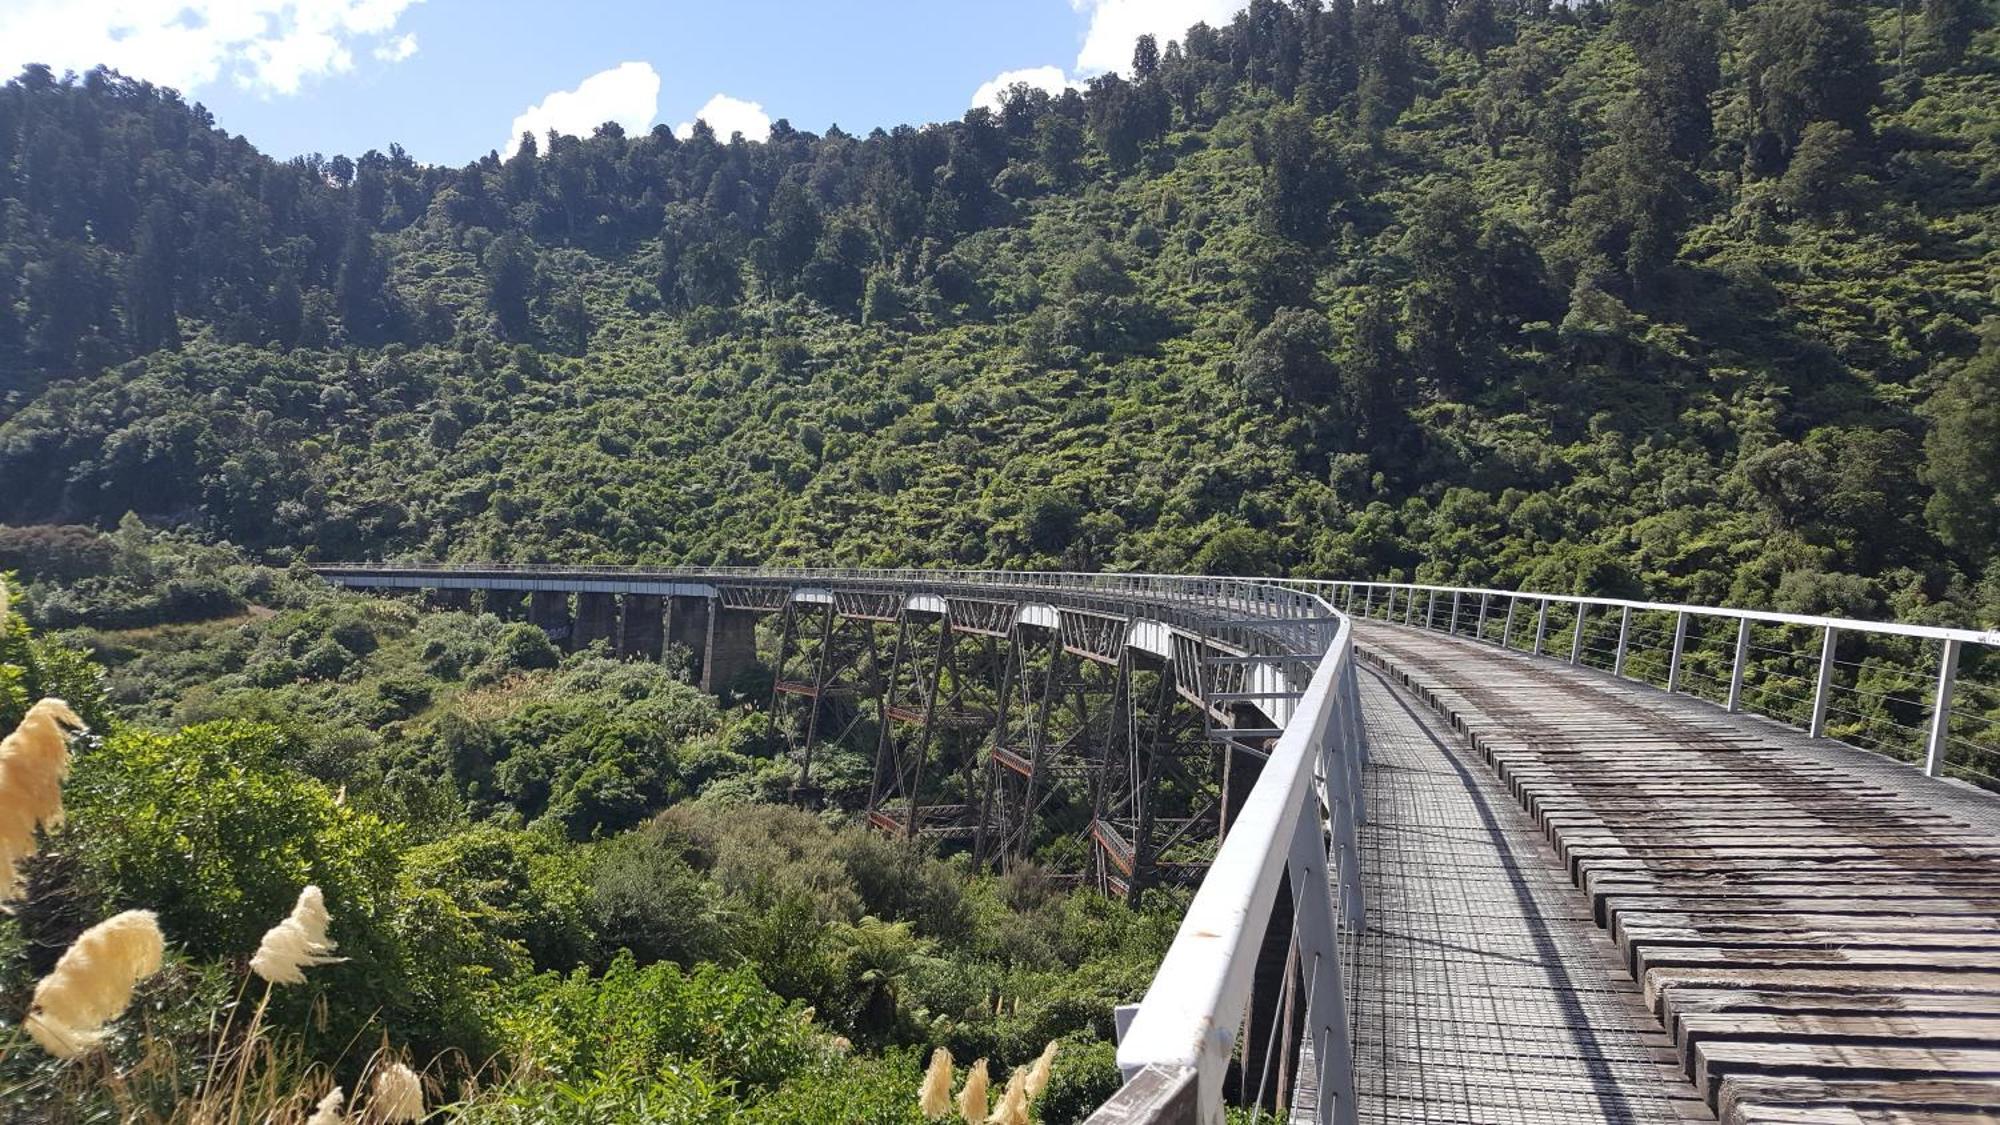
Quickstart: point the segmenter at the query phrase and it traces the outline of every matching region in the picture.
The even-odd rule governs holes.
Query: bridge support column
[[[572,635],[572,625],[569,594],[562,591],[536,590],[531,593],[529,608],[529,621],[543,630],[550,640],[559,647],[567,649]]]
[[[661,659],[663,648],[663,599],[660,595],[628,594],[623,597],[621,626],[618,645],[619,654],[626,659],[639,658],[654,661]]]
[[[483,592],[483,605],[484,611],[504,621],[515,621],[521,619],[523,612],[524,592],[516,590],[504,590],[488,589]]]
[[[701,688],[711,694],[720,694],[740,674],[755,662],[755,612],[723,607],[719,601],[713,601],[708,608],[707,630],[702,669]]]
[[[668,646],[678,646],[686,651],[692,663],[690,668],[682,671],[692,671],[696,682],[700,682],[700,671],[705,665],[710,599],[705,597],[676,595],[667,597],[666,625]]]
[[[614,642],[617,629],[617,600],[614,594],[600,592],[582,592],[577,595],[576,617],[574,633],[574,648],[580,651],[600,641],[609,644]]]
[[[467,589],[434,589],[428,592],[428,601],[434,607],[441,610],[469,612],[472,606],[472,591]]]

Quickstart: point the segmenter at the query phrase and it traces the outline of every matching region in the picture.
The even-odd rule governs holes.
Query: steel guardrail
[[[1810,737],[1827,737],[1840,640],[1845,635],[1895,637],[1938,646],[1921,749],[1922,770],[1931,777],[1945,776],[1953,743],[2000,758],[2000,741],[1990,748],[1952,735],[1953,708],[1962,652],[1967,644],[2000,651],[2000,629],[1985,630],[1606,597],[1416,583],[1297,579],[1287,584],[1321,593],[1354,615],[1396,620],[1399,608],[1403,624],[1460,633],[1470,611],[1474,638],[1485,640],[1486,621],[1496,601],[1505,604],[1500,646],[1512,647],[1516,609],[1525,602],[1534,608],[1533,654],[1543,654],[1551,647],[1547,629],[1551,607],[1573,606],[1567,662],[1582,663],[1586,655],[1585,622],[1593,610],[1617,611],[1619,624],[1609,670],[1626,679],[1634,614],[1672,615],[1674,623],[1664,686],[1669,693],[1682,690],[1690,623],[1706,618],[1735,623],[1735,635],[1723,705],[1731,713],[1746,710],[1745,682],[1754,665],[1752,628],[1759,625],[1807,628],[1819,632],[1818,655],[1799,654],[1813,664],[1812,695],[1801,727]],[[1992,784],[1993,774],[1968,765],[1959,770]],[[1790,716],[1765,712],[1766,717],[1789,723]]]

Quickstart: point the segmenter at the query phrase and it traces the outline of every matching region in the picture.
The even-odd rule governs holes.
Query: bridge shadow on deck
[[[1363,708],[1374,756],[1369,785],[1371,819],[1363,838],[1371,926],[1360,942],[1355,992],[1358,1083],[1363,1121],[1461,1123],[1466,1125],[1675,1122],[1713,1120],[1678,1073],[1662,1064],[1671,1057],[1667,1040],[1614,960],[1614,952],[1545,844],[1492,778],[1469,767],[1449,735],[1387,680],[1371,673],[1364,678]]]

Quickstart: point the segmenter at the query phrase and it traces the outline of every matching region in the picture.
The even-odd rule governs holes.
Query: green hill
[[[996,112],[861,137],[776,126],[766,143],[654,132],[549,138],[459,169],[420,167],[400,151],[277,163],[168,92],[102,72],[62,79],[31,68],[0,94],[0,521],[115,523],[127,510],[263,551],[520,559],[1026,565],[1420,576],[1963,621],[1997,615],[1995,498],[2000,486],[2000,263],[2000,34],[1971,0],[1934,0],[1911,12],[1842,0],[1658,1],[1566,7],[1256,2],[1230,25],[1141,48],[1130,72],[1054,98],[1021,87]]]

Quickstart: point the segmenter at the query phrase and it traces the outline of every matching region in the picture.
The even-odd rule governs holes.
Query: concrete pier
[[[465,589],[438,589],[429,591],[429,602],[435,608],[450,611],[469,612],[472,607],[472,597],[473,591]]]
[[[705,666],[710,599],[705,597],[675,595],[667,599],[666,627],[668,644],[681,646],[691,654],[695,669],[699,670]]]
[[[523,619],[525,595],[524,591],[489,589],[482,592],[484,611],[497,617],[504,621],[517,621]]]
[[[543,630],[559,647],[567,649],[572,636],[572,624],[570,610],[570,596],[566,592],[537,590],[531,594],[529,609],[529,621]]]
[[[620,655],[629,659],[637,658],[656,661],[661,658],[663,650],[663,597],[656,595],[628,594],[623,597],[623,610],[618,648]]]
[[[573,649],[580,651],[602,641],[608,646],[616,645],[618,630],[618,609],[617,596],[611,593],[583,592],[576,595],[576,617]]]
[[[701,689],[712,694],[720,694],[742,672],[756,661],[755,636],[756,614],[752,611],[726,608],[715,602],[709,608],[707,639],[702,666]]]

